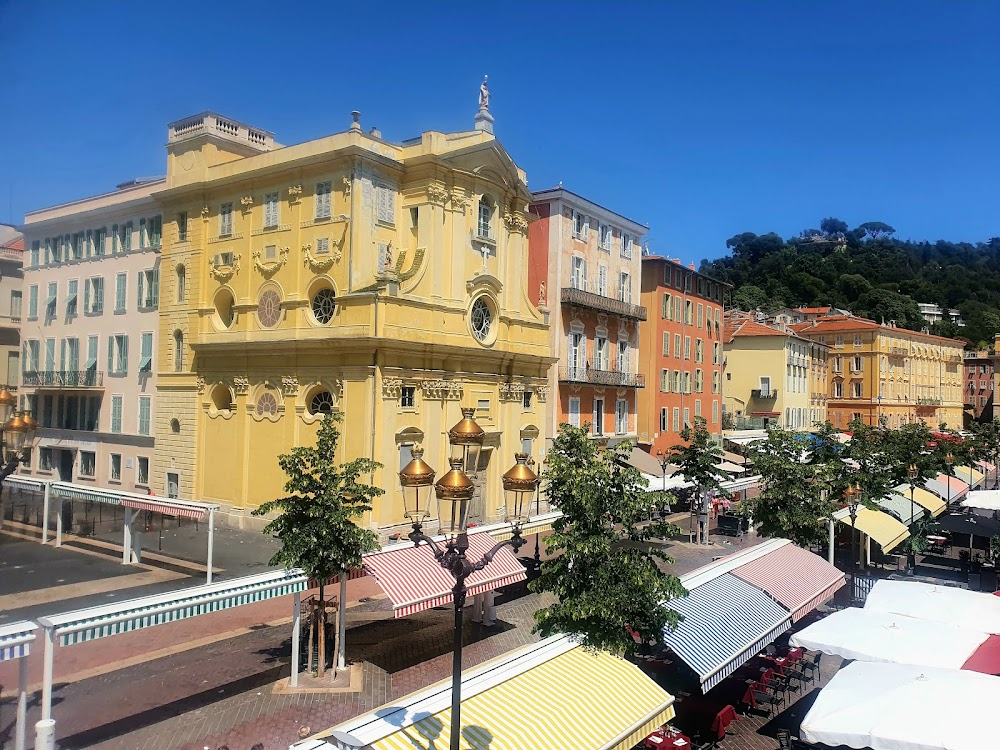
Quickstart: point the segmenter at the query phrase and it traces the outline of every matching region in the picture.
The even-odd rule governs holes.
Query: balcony
[[[86,369],[88,370],[62,371],[35,371],[22,373],[22,386],[26,387],[47,388],[103,388],[103,373],[96,370]]]
[[[751,399],[758,400],[772,400],[777,398],[778,394],[778,390],[776,389],[765,390],[759,389],[751,389]]]
[[[640,321],[647,321],[647,309],[640,305],[636,305],[578,288],[570,287],[564,287],[561,291],[561,299],[562,303],[590,309]]]
[[[566,382],[585,383],[603,386],[645,388],[645,376],[640,374],[619,371],[601,370],[586,367],[562,367],[559,372],[559,382]]]
[[[919,397],[915,400],[917,405],[926,406],[939,406],[942,404],[942,400],[939,398],[933,398]]]
[[[895,356],[902,356],[904,357],[908,355],[908,349],[902,347],[894,346],[890,348],[890,353]]]

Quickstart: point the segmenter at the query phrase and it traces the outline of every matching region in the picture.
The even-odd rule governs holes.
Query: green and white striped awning
[[[20,658],[28,655],[31,642],[35,640],[35,632],[38,626],[29,621],[20,621],[0,626],[0,662]]]
[[[167,593],[40,618],[37,622],[45,628],[53,628],[62,646],[78,644],[104,637],[138,630],[307,590],[308,582],[300,570],[280,570],[233,579],[229,581],[204,585]]]

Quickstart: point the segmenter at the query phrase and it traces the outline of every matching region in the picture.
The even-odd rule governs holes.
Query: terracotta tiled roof
[[[734,338],[738,336],[787,336],[788,332],[780,330],[753,320],[740,320],[727,320],[724,330],[724,334],[723,338],[726,343],[731,343]]]
[[[0,246],[6,249],[14,250],[19,251],[24,251],[25,247],[24,237],[22,235]]]
[[[835,316],[828,316],[794,326],[795,330],[801,334],[806,335],[875,330],[880,329],[887,333],[898,332],[899,335],[920,337],[924,339],[948,343],[962,348],[961,342],[957,340],[902,328],[895,328],[880,324],[872,320],[857,317],[839,315]]]
[[[828,306],[824,307],[805,307],[795,308],[796,311],[805,314],[825,314],[830,312],[831,307]]]

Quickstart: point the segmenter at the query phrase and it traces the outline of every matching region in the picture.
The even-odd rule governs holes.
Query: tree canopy
[[[621,654],[632,653],[637,646],[628,629],[638,633],[641,641],[663,643],[663,628],[676,626],[681,616],[669,607],[669,600],[686,594],[678,578],[663,571],[657,563],[671,564],[673,560],[651,541],[681,533],[678,527],[662,521],[648,522],[650,507],[646,482],[639,471],[625,462],[633,445],[627,441],[605,450],[589,438],[588,430],[563,424],[547,456],[548,467],[543,476],[543,489],[551,503],[563,511],[546,542],[551,558],[543,562],[540,577],[531,583],[532,590],[556,593],[559,601],[536,612],[536,631],[546,636],[559,632],[576,635],[585,646]]]
[[[967,325],[960,327],[951,322],[936,323],[931,331],[941,335],[966,337],[974,343],[992,343],[994,333],[1000,331],[1000,236],[976,243],[942,241],[932,242],[897,239],[895,228],[881,221],[868,221],[853,229],[837,217],[822,218],[819,229],[809,229],[786,241],[773,232],[760,235],[747,231],[727,239],[728,256],[702,262],[701,272],[735,285],[734,303],[742,307],[754,306],[769,310],[784,306],[835,306],[881,322],[893,320],[901,327],[918,330],[928,325],[919,314],[916,302],[937,304],[944,310],[957,309]]]

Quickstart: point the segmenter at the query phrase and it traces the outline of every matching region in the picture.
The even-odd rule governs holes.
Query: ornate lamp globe
[[[22,418],[27,428],[26,434],[25,447],[29,447],[33,444],[39,424],[33,417],[30,412],[22,412]]]
[[[471,475],[477,474],[479,457],[486,434],[474,419],[475,409],[471,408],[462,408],[463,418],[449,430],[448,435],[451,448],[451,459],[460,459],[462,468],[465,473]]]
[[[516,463],[502,477],[505,505],[505,520],[513,524],[520,524],[527,520],[531,501],[537,489],[539,480],[536,474],[527,464],[528,455],[524,453],[515,453]]]
[[[412,453],[412,459],[398,474],[403,494],[404,508],[404,516],[414,523],[419,524],[430,515],[430,502],[435,472],[422,458],[424,451],[422,447],[415,447]]]
[[[3,428],[4,436],[4,441],[8,450],[19,454],[24,447],[28,436],[28,427],[20,415],[15,415],[5,423]]]
[[[954,464],[954,457],[953,455],[950,451],[945,457],[945,461],[946,465],[950,466]]]
[[[472,498],[475,491],[475,485],[462,469],[462,458],[452,458],[450,462],[450,469],[435,485],[438,504],[440,527],[439,532],[445,534],[462,534],[466,532],[468,516]]]
[[[0,423],[6,423],[13,415],[17,402],[16,397],[5,388],[0,391]]]
[[[919,472],[915,464],[911,464],[908,468],[908,477],[911,482],[917,479]]]

